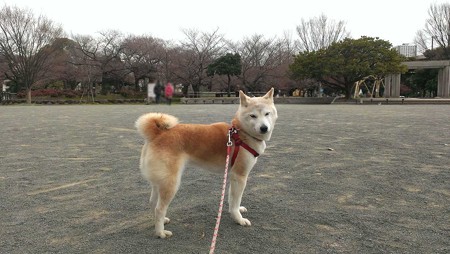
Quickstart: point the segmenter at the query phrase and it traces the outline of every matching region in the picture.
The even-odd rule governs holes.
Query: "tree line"
[[[146,82],[162,81],[183,85],[183,93],[187,93],[190,86],[196,94],[201,91],[225,91],[229,93],[238,89],[254,92],[263,91],[271,87],[287,92],[295,88],[312,89],[324,86],[329,93],[342,93],[349,97],[354,82],[369,75],[377,75],[381,77],[389,73],[405,71],[401,64],[404,59],[393,49],[390,42],[378,38],[364,37],[357,39],[351,39],[343,21],[330,20],[324,14],[310,19],[302,19],[296,30],[298,39],[293,39],[291,34],[286,34],[281,38],[267,38],[261,34],[255,34],[244,38],[237,42],[229,41],[218,29],[208,32],[189,29],[182,30],[186,38],[178,43],[146,35],[128,35],[116,30],[101,31],[95,35],[75,35],[67,36],[61,26],[44,16],[35,16],[31,10],[5,5],[0,10],[0,81],[9,80],[8,85],[17,91],[26,90],[27,100],[31,104],[31,91],[36,88],[44,88],[54,86],[70,90],[79,89],[89,90],[101,84],[101,94],[125,88],[137,90],[145,89]],[[430,17],[426,22],[425,28],[417,32],[416,41],[427,56],[448,59],[449,38],[445,36],[450,28],[450,4],[432,4],[429,10]]]

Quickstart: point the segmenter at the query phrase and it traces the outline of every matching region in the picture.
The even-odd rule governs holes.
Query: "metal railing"
[[[201,91],[203,92],[189,92],[187,96],[187,98],[194,98],[213,97],[228,97],[228,92],[205,92]],[[248,92],[247,95],[251,97],[260,96],[262,96],[266,94],[266,92]],[[239,93],[234,92],[230,92],[230,97],[239,97]]]
[[[0,92],[0,103],[2,102],[6,102],[14,100],[16,97],[16,93],[2,92]]]

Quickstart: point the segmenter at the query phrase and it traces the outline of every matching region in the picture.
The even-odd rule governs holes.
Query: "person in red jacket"
[[[165,87],[165,97],[167,101],[168,105],[171,105],[172,97],[173,97],[174,89],[173,85],[172,85],[169,81]]]

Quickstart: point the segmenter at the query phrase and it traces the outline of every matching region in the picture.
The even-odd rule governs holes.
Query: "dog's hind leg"
[[[158,188],[153,184],[151,184],[152,190],[151,189],[150,204],[150,208],[153,212],[155,209],[157,204],[159,193]]]
[[[229,211],[233,219],[239,224],[243,226],[251,226],[251,222],[247,219],[242,217],[241,212],[245,212],[248,210],[244,207],[240,206],[242,198],[243,193],[246,186],[247,179],[247,175],[238,174],[232,171],[230,178],[230,185],[228,201],[229,201]]]
[[[172,232],[164,229],[164,225],[170,221],[166,216],[167,210],[178,189],[182,172],[182,168],[181,163],[174,162],[172,161],[165,166],[167,166],[166,171],[168,174],[159,182],[157,186],[158,192],[158,198],[155,209],[155,235],[161,238],[164,238],[172,236]]]
[[[159,196],[157,204],[155,210],[155,235],[161,238],[164,238],[172,236],[172,232],[164,229],[164,224],[170,220],[166,217],[167,210],[170,204],[177,191],[176,186],[172,186],[179,183],[166,183],[159,186]]]
[[[150,208],[152,212],[156,214],[156,211],[155,211],[157,204],[159,196],[159,191],[158,187],[155,186],[157,185],[152,184],[152,190],[150,200]],[[166,217],[164,219],[164,224],[166,224],[170,223],[170,219]]]

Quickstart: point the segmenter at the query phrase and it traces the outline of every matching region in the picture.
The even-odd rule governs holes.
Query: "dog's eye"
[[[266,115],[264,116],[268,116],[270,113],[270,112],[268,112],[264,114]]]
[[[256,118],[258,117],[254,114],[250,114],[250,117],[252,118]]]

